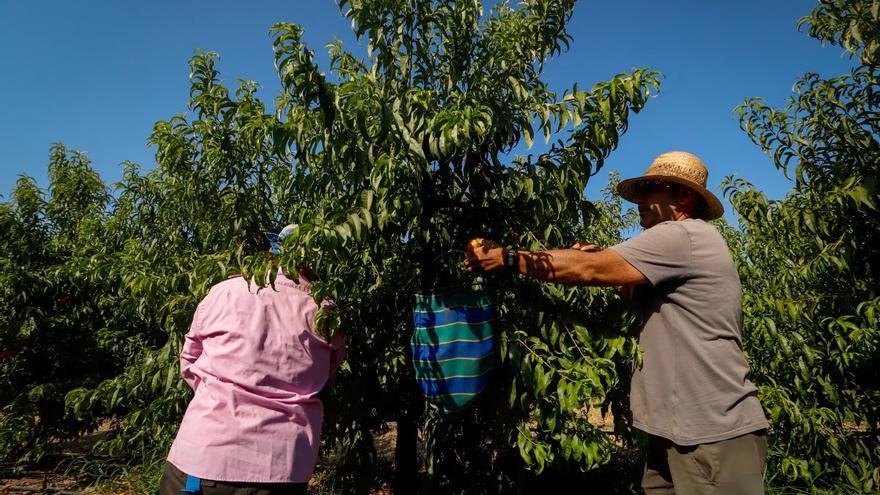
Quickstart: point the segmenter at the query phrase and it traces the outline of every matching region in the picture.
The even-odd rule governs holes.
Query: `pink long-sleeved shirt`
[[[275,286],[261,289],[239,277],[216,284],[198,307],[180,355],[182,375],[196,393],[188,406],[167,460],[187,474],[203,479],[245,482],[307,482],[314,469],[319,449],[323,407],[317,396],[344,357],[344,338],[338,333],[329,343],[314,330],[314,317],[319,307],[309,293],[307,282],[302,278],[299,285],[279,272]]]

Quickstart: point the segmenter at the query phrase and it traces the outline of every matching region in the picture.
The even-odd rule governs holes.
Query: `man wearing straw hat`
[[[644,324],[638,337],[644,360],[633,372],[630,399],[634,426],[648,435],[647,460],[641,484],[647,494],[762,494],[767,444],[765,432],[769,426],[758,399],[756,387],[748,380],[749,369],[742,351],[741,281],[724,240],[716,228],[705,221],[720,218],[724,209],[717,197],[706,189],[708,171],[700,159],[688,152],[670,152],[658,156],[643,176],[622,181],[617,188],[622,197],[637,204],[643,232],[629,240],[605,250],[591,244],[577,243],[570,249],[535,252],[507,250],[488,240],[465,259],[465,266],[472,271],[508,270],[546,281],[569,285],[620,286],[642,313]]]

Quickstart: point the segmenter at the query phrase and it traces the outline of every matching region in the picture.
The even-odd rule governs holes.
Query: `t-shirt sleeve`
[[[646,230],[638,236],[610,248],[643,274],[653,286],[685,277],[689,269],[691,257],[691,247],[689,237],[685,228],[675,222],[664,222]]]

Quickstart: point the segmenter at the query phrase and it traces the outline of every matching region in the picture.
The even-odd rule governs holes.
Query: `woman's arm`
[[[202,342],[199,333],[201,325],[200,314],[204,304],[200,304],[196,309],[189,332],[185,336],[183,346],[179,357],[182,376],[189,386],[195,391],[200,383],[200,378],[192,372],[191,368],[202,354],[203,350]]]

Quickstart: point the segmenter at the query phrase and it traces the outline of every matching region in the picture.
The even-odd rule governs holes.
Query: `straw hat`
[[[617,187],[618,193],[625,199],[632,202],[636,202],[643,192],[639,186],[647,181],[660,181],[676,183],[688,188],[700,195],[705,201],[705,207],[698,216],[706,221],[721,217],[724,212],[723,206],[717,197],[706,188],[708,176],[708,171],[704,163],[696,156],[690,153],[674,151],[662,154],[655,159],[643,176],[624,180]]]

